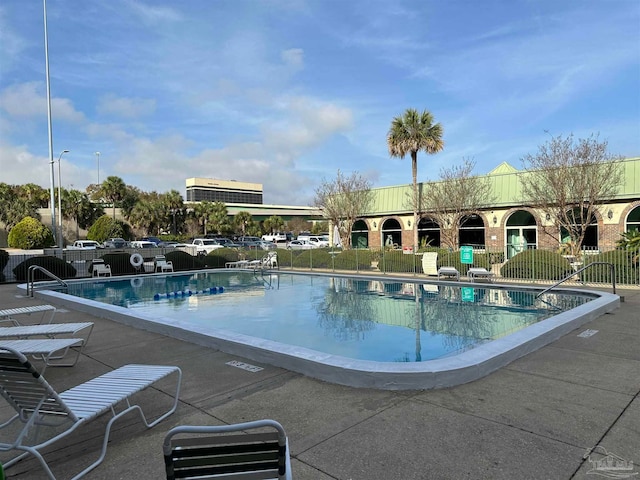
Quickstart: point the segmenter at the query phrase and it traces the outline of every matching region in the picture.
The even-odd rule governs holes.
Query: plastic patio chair
[[[0,425],[0,430],[19,421],[23,426],[14,440],[7,440],[5,434],[0,442],[0,453],[16,450],[23,452],[4,464],[5,470],[29,454],[35,457],[51,480],[55,477],[40,451],[70,434],[88,422],[110,412],[113,417],[107,422],[99,459],[72,478],[78,479],[98,466],[105,457],[112,425],[116,420],[132,411],[137,411],[146,427],[151,428],[174,412],[178,403],[182,373],[178,367],[153,365],[126,365],[58,394],[21,352],[3,347],[0,351],[0,394],[17,413],[7,421]],[[152,421],[148,421],[139,405],[130,403],[132,396],[171,374],[177,374],[176,390],[173,404],[167,411]],[[52,427],[53,436],[43,441],[38,441],[38,433],[44,427]],[[36,435],[29,442],[32,432]],[[82,441],[78,448],[85,448]],[[116,406],[122,406],[117,413]]]
[[[173,272],[174,270],[172,261],[168,261],[164,255],[156,255],[154,261],[154,272]]]
[[[219,426],[179,426],[170,430],[165,437],[163,447],[167,480],[204,478],[270,479],[288,480],[292,479],[288,444],[286,434],[281,424],[273,420],[266,419],[250,422]]]

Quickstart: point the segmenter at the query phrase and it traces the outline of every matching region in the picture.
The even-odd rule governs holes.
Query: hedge
[[[69,263],[63,260],[53,256],[35,256],[27,259],[14,267],[13,272],[18,282],[26,282],[28,279],[28,270],[30,266],[35,265],[41,266],[53,274],[62,279],[74,278],[76,275],[76,269]],[[51,277],[39,270],[34,271],[34,280],[51,280]]]
[[[613,264],[615,268],[615,278],[617,283],[622,283],[631,285],[640,283],[640,268],[638,268],[638,250],[613,250],[595,255],[590,255],[584,258],[584,267],[595,262],[605,262]],[[611,268],[609,265],[595,265],[581,272],[581,280],[586,282],[605,283],[612,283]]]
[[[574,270],[569,261],[558,253],[544,250],[531,249],[519,253],[507,261],[501,268],[501,275],[506,278],[525,279],[556,280],[560,280],[572,274]]]

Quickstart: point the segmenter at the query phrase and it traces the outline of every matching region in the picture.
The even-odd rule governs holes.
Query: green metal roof
[[[527,171],[518,170],[506,162],[503,162],[486,175],[492,187],[492,191],[496,198],[493,207],[504,207],[515,206],[524,204],[522,199],[520,175],[528,175]],[[383,215],[412,213],[410,201],[411,184],[397,186],[383,187],[372,189],[373,195],[372,208],[364,215]],[[624,171],[623,182],[613,200],[628,200],[640,198],[640,157],[626,159],[622,161]],[[420,183],[418,188],[428,188],[428,183]]]

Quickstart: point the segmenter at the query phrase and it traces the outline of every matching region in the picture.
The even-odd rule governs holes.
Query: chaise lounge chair
[[[439,280],[441,277],[454,278],[459,281],[459,271],[454,267],[440,267],[437,272],[438,278]]]
[[[64,338],[69,336],[83,340],[81,345],[77,352],[79,356],[84,346],[88,341],[93,329],[94,324],[91,322],[79,322],[77,323],[69,323],[5,327],[0,327],[0,342],[9,339],[34,339],[34,337],[44,337],[48,339]],[[81,332],[84,334],[80,337],[75,336]]]
[[[31,364],[23,354],[11,348],[1,348],[0,353],[0,394],[17,413],[8,421],[0,425],[0,429],[21,421],[23,428],[14,440],[7,441],[5,435],[0,442],[0,451],[6,452],[15,450],[23,452],[3,465],[6,470],[24,457],[30,454],[37,458],[50,480],[56,479],[40,451],[67,436],[88,422],[110,412],[112,416],[105,428],[105,433],[99,458],[93,463],[76,475],[74,479],[80,478],[100,464],[105,457],[111,428],[115,421],[129,412],[137,411],[145,425],[150,428],[173,413],[177,409],[181,380],[181,371],[178,367],[153,365],[126,365],[58,394]],[[129,402],[132,396],[172,374],[177,374],[177,383],[174,400],[171,408],[152,422],[148,422],[140,406]],[[26,444],[31,428],[36,426],[36,432],[43,427],[53,427],[54,436],[38,443],[37,437],[32,441],[36,444]],[[124,409],[117,414],[115,407],[122,403]],[[67,421],[68,428],[60,430]],[[80,448],[85,448],[82,442]]]
[[[437,263],[438,253],[436,252],[424,252],[422,258],[422,263],[423,273],[426,275],[431,275],[435,276],[438,275]]]
[[[44,324],[48,313],[49,315],[46,323],[51,323],[56,313],[56,308],[51,305],[35,305],[31,306],[9,309],[0,310],[0,322],[10,322],[17,326],[22,324],[14,317],[21,315],[31,315],[35,313],[43,313],[39,323]]]
[[[286,435],[283,426],[274,420],[259,420],[231,425],[215,426],[179,426],[170,430],[165,437],[163,447],[167,480],[204,478],[247,479],[269,479],[292,480],[290,458]],[[198,436],[183,437],[183,434],[197,434]],[[240,434],[250,430],[261,430],[248,433]],[[180,434],[181,438],[172,438]]]
[[[84,342],[82,338],[67,338],[63,339],[20,339],[14,340],[0,339],[0,349],[10,349],[18,351],[27,356],[31,356],[36,359],[43,361],[42,373],[49,366],[59,366],[70,367],[75,365],[79,359]],[[72,360],[62,361],[71,349],[75,350],[75,355]]]
[[[494,280],[495,274],[489,271],[485,268],[476,267],[474,268],[469,268],[467,274],[471,282],[475,282],[476,279],[485,279],[491,282]]]

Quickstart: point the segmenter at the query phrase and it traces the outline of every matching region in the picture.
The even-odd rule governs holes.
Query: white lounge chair
[[[14,317],[21,315],[31,315],[35,313],[43,313],[39,323],[42,324],[47,323],[51,323],[56,313],[56,308],[51,305],[36,305],[32,306],[9,309],[0,310],[0,322],[4,322],[8,321],[16,325],[22,324]],[[48,320],[44,322],[48,315]]]
[[[291,480],[292,477],[288,444],[286,434],[282,425],[273,420],[261,420],[230,425],[216,426],[179,426],[170,430],[165,437],[163,447],[167,480],[204,478],[245,479],[268,479]],[[259,432],[241,433],[259,429]],[[265,426],[271,430],[265,432]],[[184,434],[193,434],[185,438]]]
[[[473,268],[469,268],[467,274],[471,282],[475,282],[476,279],[485,279],[491,282],[494,280],[495,274],[491,272],[484,268],[478,267]]]
[[[112,275],[111,269],[110,265],[105,263],[103,259],[94,259],[92,263],[92,277],[111,277]]]
[[[81,349],[84,343],[83,339],[79,338],[67,338],[63,339],[22,339],[12,340],[4,339],[0,340],[0,349],[10,349],[21,352],[24,356],[30,356],[44,362],[42,369],[43,373],[47,366],[61,366],[70,367],[75,365],[79,358]],[[63,360],[71,349],[75,349],[75,356],[70,360]]]
[[[438,275],[437,263],[438,253],[436,252],[424,252],[422,258],[422,263],[423,273],[426,275],[431,275],[435,276]]]
[[[47,324],[43,325],[13,326],[15,327],[0,327],[0,340],[15,338],[16,339],[27,339],[35,337],[57,338],[60,336],[66,336],[70,335],[74,338],[83,338],[83,347],[87,343],[92,331],[94,324],[91,322],[79,322],[77,323]],[[83,337],[77,337],[78,332],[84,332]]]
[[[441,277],[454,278],[459,281],[459,271],[454,267],[440,267],[437,272],[438,278],[439,280]]]
[[[173,266],[172,261],[168,261],[164,255],[156,255],[154,261],[154,272],[173,272],[174,270]]]
[[[126,365],[58,394],[31,364],[23,354],[13,349],[1,349],[0,354],[0,394],[17,413],[8,421],[0,425],[0,429],[22,421],[23,427],[14,440],[7,439],[5,435],[0,442],[0,451],[17,450],[21,453],[4,464],[5,470],[30,453],[38,460],[50,479],[56,479],[40,451],[72,433],[81,426],[106,413],[113,415],[106,425],[101,452],[98,459],[73,478],[78,479],[99,465],[105,457],[111,428],[115,420],[133,411],[137,411],[146,427],[150,428],[173,413],[177,409],[181,380],[181,369],[173,366],[143,365]],[[173,404],[169,410],[151,422],[148,422],[140,406],[130,401],[132,396],[171,374],[177,374],[177,383]],[[28,432],[33,428],[51,427],[55,436],[34,444],[27,444]],[[118,414],[115,407],[121,404],[124,408]],[[86,448],[86,441],[79,444],[81,448]],[[62,425],[67,425],[66,429],[61,430]]]

